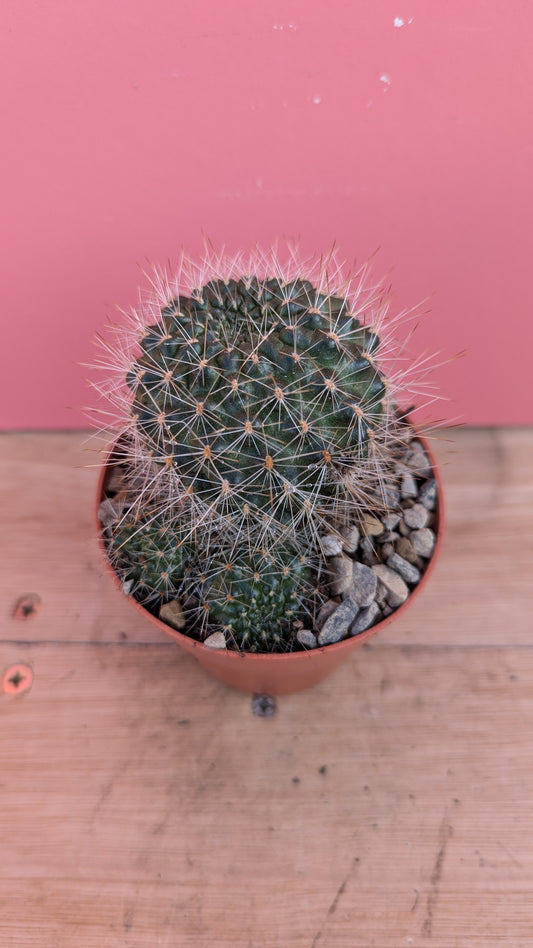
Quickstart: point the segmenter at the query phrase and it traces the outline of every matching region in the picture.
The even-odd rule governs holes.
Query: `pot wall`
[[[383,620],[364,632],[331,645],[307,651],[278,654],[239,653],[231,650],[211,648],[170,627],[145,609],[131,597],[127,597],[132,606],[143,614],[146,620],[169,635],[183,648],[197,660],[204,670],[227,685],[246,692],[276,696],[298,692],[313,686],[328,676],[362,644],[406,611],[419,595],[426,584],[436,564],[441,548],[444,526],[444,513],[442,480],[432,452],[426,440],[417,435],[429,457],[438,486],[438,507],[434,528],[436,535],[436,545],[432,556],[420,581],[404,604]],[[96,517],[100,547],[108,570],[116,586],[122,591],[121,583],[108,559],[98,517],[98,508],[104,493],[109,470],[108,461],[101,471],[97,490]]]

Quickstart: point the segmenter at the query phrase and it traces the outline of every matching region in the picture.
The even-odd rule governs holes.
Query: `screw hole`
[[[15,603],[13,609],[13,616],[18,619],[24,620],[34,615],[39,609],[41,602],[40,597],[36,594],[31,593],[20,597]]]

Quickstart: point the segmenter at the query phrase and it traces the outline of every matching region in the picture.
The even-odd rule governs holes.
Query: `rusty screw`
[[[7,669],[3,677],[2,685],[3,691],[7,694],[20,694],[28,690],[31,686],[33,679],[33,671],[27,664],[16,664]]]

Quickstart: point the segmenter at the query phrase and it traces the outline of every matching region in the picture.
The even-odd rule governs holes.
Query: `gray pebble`
[[[341,555],[343,550],[343,545],[341,539],[337,536],[333,534],[327,534],[327,535],[320,537],[320,544],[323,554],[327,557]]]
[[[418,488],[413,474],[409,472],[403,475],[401,481],[401,492],[402,498],[416,498],[418,494]]]
[[[316,618],[315,625],[317,629],[321,629],[324,624],[329,617],[338,607],[339,603],[332,599],[328,599],[321,607]]]
[[[393,553],[387,560],[387,566],[396,571],[408,584],[417,584],[421,578],[421,574],[418,568],[397,553]]]
[[[382,544],[381,549],[381,554],[384,560],[388,560],[395,552],[394,542],[387,542]]]
[[[213,633],[204,640],[204,645],[209,648],[220,649],[226,648],[226,642],[224,634],[221,630]]]
[[[353,576],[353,561],[345,554],[334,556],[328,562],[330,579],[329,584],[329,591],[332,596],[339,595],[347,591],[351,587]]]
[[[388,509],[396,508],[399,505],[401,496],[399,488],[389,485],[388,485],[383,488],[382,495],[383,502]]]
[[[103,527],[106,527],[120,519],[124,510],[124,503],[115,500],[111,498],[105,498],[100,504],[98,510],[98,517]]]
[[[438,490],[437,483],[434,479],[426,481],[419,490],[418,500],[422,504],[429,510],[434,510],[436,505],[437,495]]]
[[[382,583],[378,581],[378,585],[376,593],[376,601],[378,605],[382,607],[386,605],[387,601],[388,590]]]
[[[419,529],[426,526],[429,518],[429,513],[425,506],[420,503],[416,503],[411,507],[404,511],[403,518],[408,527],[415,529]]]
[[[307,629],[299,629],[296,637],[298,642],[302,645],[307,648],[316,648],[318,643],[314,633]]]
[[[402,515],[398,512],[391,512],[382,517],[382,521],[386,530],[392,532],[399,523]]]
[[[126,488],[127,487],[126,470],[123,466],[118,466],[113,468],[109,477],[106,481],[105,489],[109,493],[117,493]]]
[[[353,563],[353,581],[350,590],[350,595],[360,608],[368,607],[370,603],[374,601],[377,589],[377,577],[371,568],[359,562]]]
[[[389,543],[393,543],[397,539],[399,538],[399,533],[395,531],[391,530],[386,530],[378,539],[379,544]]]
[[[421,476],[429,476],[432,472],[432,468],[428,458],[420,442],[413,442],[412,449],[405,458],[405,462],[413,472]]]
[[[371,566],[379,563],[379,558],[376,552],[375,544],[369,537],[362,537],[359,548],[362,562],[367,566]]]
[[[340,530],[343,539],[342,543],[345,553],[354,553],[357,549],[360,538],[360,530],[354,525],[344,527]]]
[[[317,637],[318,645],[322,646],[335,643],[341,640],[346,634],[349,627],[355,618],[359,610],[358,606],[353,599],[347,598],[342,602],[326,621]]]
[[[433,551],[435,544],[435,535],[433,531],[427,527],[417,530],[413,530],[410,536],[411,542],[416,553],[420,556],[425,558],[429,558]]]
[[[387,590],[387,603],[394,608],[405,602],[409,594],[409,590],[406,584],[400,575],[394,570],[382,564],[371,567],[382,584]]]
[[[369,605],[361,610],[354,621],[351,625],[349,631],[350,636],[356,635],[368,629],[378,621],[381,615],[381,611],[376,601]]]

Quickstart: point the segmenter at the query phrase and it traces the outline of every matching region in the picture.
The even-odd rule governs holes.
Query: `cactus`
[[[389,509],[390,485],[404,431],[395,403],[398,378],[386,380],[381,364],[380,324],[385,308],[380,292],[365,289],[360,273],[350,284],[331,260],[309,272],[298,264],[283,270],[275,257],[256,256],[249,262],[212,264],[205,271],[182,268],[176,281],[155,273],[156,296],[133,318],[134,344],[105,345],[112,362],[121,364],[126,386],[115,380],[100,389],[117,404],[130,485],[125,515],[110,529],[110,554],[119,574],[130,584],[137,599],[153,604],[179,595],[197,601],[196,635],[222,626],[235,648],[263,651],[294,648],[293,621],[317,610],[324,533],[338,534],[372,512]]]
[[[110,527],[110,548],[113,565],[134,596],[143,602],[164,601],[175,596],[194,560],[194,550],[190,543],[185,543],[185,530],[178,525],[166,523],[160,516],[154,515],[147,509],[141,517],[132,509]]]
[[[253,555],[242,553],[236,556],[222,556],[211,561],[201,589],[201,601],[209,622],[221,625],[229,641],[242,651],[283,651],[291,645],[293,621],[314,611],[313,606],[319,597],[318,591],[313,581],[314,572],[305,556],[288,551],[279,551],[274,555],[266,551]]]
[[[138,440],[157,466],[173,471],[177,493],[193,498],[197,519],[212,528],[233,529],[252,537],[254,546],[265,544],[264,523],[269,537],[297,542],[302,533],[315,533],[318,521],[331,518],[345,522],[354,505],[354,467],[367,468],[372,442],[386,426],[386,386],[374,358],[380,342],[377,335],[358,320],[345,298],[321,293],[305,280],[258,279],[252,276],[230,281],[212,280],[189,297],[177,296],[163,307],[159,321],[147,327],[128,379],[133,394],[132,409]]]

